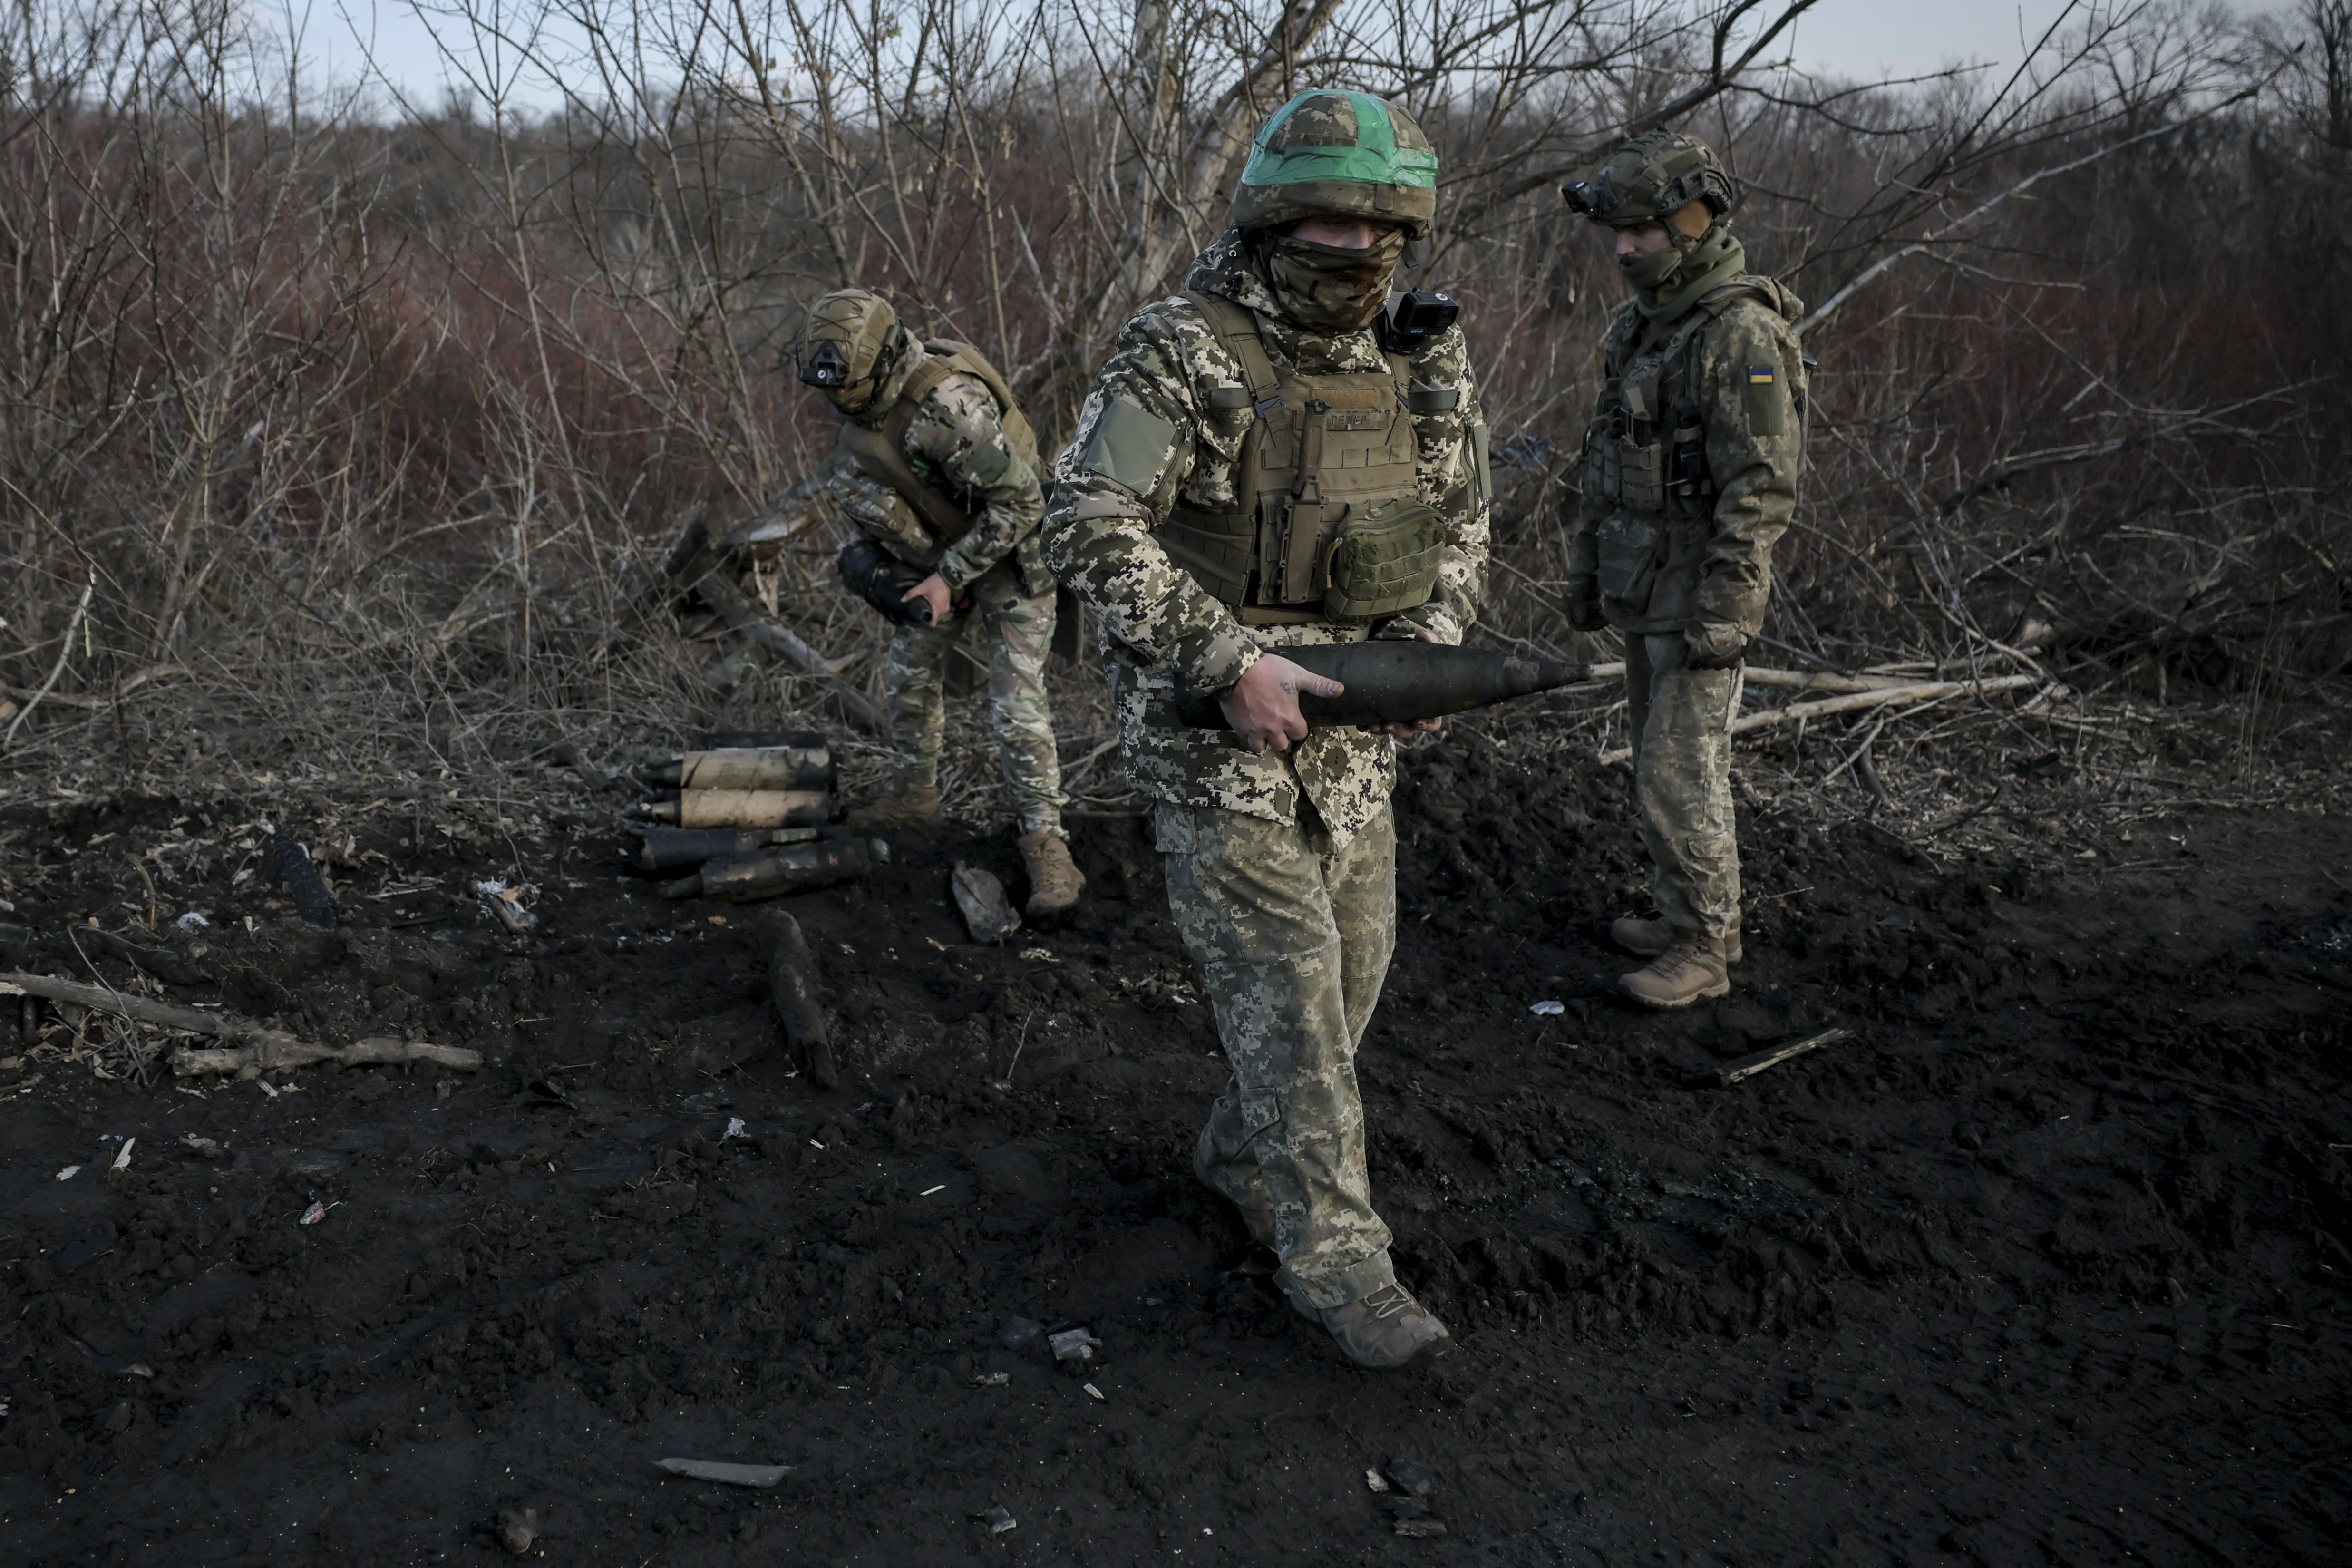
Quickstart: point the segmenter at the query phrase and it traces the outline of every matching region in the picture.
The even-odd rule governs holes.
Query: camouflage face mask
[[[1745,266],[1745,249],[1725,223],[1717,222],[1696,240],[1679,238],[1658,252],[1621,264],[1645,316],[1677,315],[1702,293],[1738,273]]]
[[[1332,247],[1286,236],[1274,240],[1268,258],[1269,277],[1286,313],[1307,331],[1328,335],[1360,330],[1371,321],[1384,301],[1407,239],[1402,230],[1392,230],[1372,247],[1358,249]]]

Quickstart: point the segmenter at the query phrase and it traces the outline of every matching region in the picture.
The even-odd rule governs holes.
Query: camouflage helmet
[[[1268,119],[1256,134],[1232,203],[1231,221],[1236,228],[1263,229],[1320,215],[1344,215],[1399,225],[1412,240],[1427,237],[1434,220],[1437,155],[1421,128],[1402,109],[1364,92],[1315,89],[1297,95]]]
[[[1604,162],[1591,180],[1565,184],[1561,194],[1571,210],[1599,224],[1618,226],[1667,219],[1695,201],[1705,201],[1716,217],[1729,212],[1737,202],[1733,185],[1714,152],[1704,142],[1677,132],[1658,130],[1633,138]]]
[[[901,331],[890,303],[873,291],[853,288],[830,292],[812,306],[803,330],[796,355],[798,380],[835,395],[887,376],[895,358],[894,348]]]

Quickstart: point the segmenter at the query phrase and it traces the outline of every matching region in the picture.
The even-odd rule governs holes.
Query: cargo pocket
[[[1659,532],[1654,521],[1617,512],[1602,520],[1595,533],[1598,588],[1603,598],[1631,606],[1637,614],[1646,608],[1657,569]]]
[[[1196,835],[1192,813],[1189,808],[1162,802],[1156,804],[1154,811],[1154,849],[1162,854],[1191,855],[1196,847]]]
[[[1244,1148],[1255,1145],[1268,1130],[1277,1128],[1284,1120],[1280,1094],[1274,1090],[1245,1090],[1237,1092],[1236,1107],[1242,1125]]]

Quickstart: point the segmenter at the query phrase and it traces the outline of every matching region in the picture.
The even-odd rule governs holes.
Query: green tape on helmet
[[[1330,180],[1434,188],[1438,160],[1433,149],[1401,145],[1390,105],[1368,93],[1323,91],[1298,94],[1274,115],[1253,139],[1251,156],[1241,178],[1244,184],[1260,186]],[[1280,134],[1307,108],[1318,129],[1340,130],[1330,111],[1333,100],[1344,100],[1353,108],[1353,134],[1347,142],[1319,141],[1304,144]]]
[[[1438,156],[1418,125],[1406,111],[1370,94],[1339,89],[1318,89],[1297,94],[1269,118],[1255,136],[1233,203],[1232,222],[1244,228],[1270,227],[1318,215],[1356,216],[1396,225],[1416,238],[1427,235],[1433,220]]]

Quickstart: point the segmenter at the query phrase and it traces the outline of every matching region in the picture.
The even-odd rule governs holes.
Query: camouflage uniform
[[[940,626],[900,626],[893,636],[885,664],[891,737],[910,785],[935,787],[944,730],[943,679],[951,652],[975,623],[987,647],[988,682],[1000,766],[1016,801],[1023,833],[1059,833],[1064,797],[1044,674],[1055,627],[1055,589],[1039,550],[1038,528],[1045,510],[1038,476],[1003,434],[994,396],[975,376],[951,373],[927,395],[901,442],[904,456],[921,480],[960,503],[986,507],[970,531],[942,545],[892,487],[854,467],[837,465],[829,481],[833,500],[856,525],[908,563],[936,572],[968,608]],[[887,377],[857,422],[877,427],[898,400],[916,362],[911,355]]]
[[[1283,1257],[1286,1284],[1318,1309],[1336,1308],[1391,1281],[1387,1231],[1370,1205],[1354,1054],[1373,1009],[1394,942],[1393,742],[1354,728],[1315,729],[1287,753],[1243,751],[1229,732],[1181,728],[1172,713],[1178,689],[1224,690],[1268,647],[1418,635],[1458,643],[1483,595],[1488,522],[1482,463],[1483,426],[1462,333],[1450,328],[1410,360],[1415,461],[1420,497],[1446,514],[1445,540],[1432,598],[1364,628],[1316,620],[1252,626],[1210,593],[1153,536],[1179,504],[1213,512],[1234,502],[1236,462],[1252,421],[1244,370],[1195,302],[1178,296],[1150,306],[1127,321],[1082,410],[1076,438],[1058,458],[1045,547],[1054,572],[1097,611],[1129,780],[1158,803],[1154,823],[1176,923],[1206,975],[1233,1077],[1199,1142],[1195,1169],[1250,1215],[1253,1228]],[[1372,329],[1319,337],[1293,326],[1232,231],[1196,258],[1184,288],[1247,307],[1277,373],[1388,372]],[[1087,461],[1112,405],[1121,401],[1165,423],[1171,436],[1154,475],[1112,478]]]
[[[1640,289],[1614,319],[1601,346],[1604,393],[1586,438],[1584,482],[1569,550],[1570,614],[1590,628],[1602,621],[1622,633],[1636,791],[1659,911],[1675,928],[1724,940],[1739,931],[1740,884],[1729,781],[1729,731],[1741,695],[1738,668],[1690,668],[1691,637],[1713,636],[1734,651],[1759,631],[1769,593],[1771,548],[1787,527],[1796,504],[1806,413],[1805,367],[1790,324],[1803,313],[1801,300],[1771,279],[1745,272],[1745,251],[1719,219],[1685,250],[1685,263],[1664,289]],[[1652,139],[1670,152],[1686,141],[1668,134]],[[1703,475],[1689,472],[1703,451]]]

